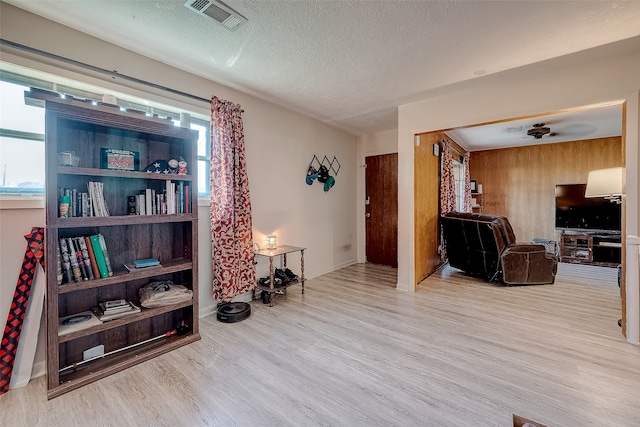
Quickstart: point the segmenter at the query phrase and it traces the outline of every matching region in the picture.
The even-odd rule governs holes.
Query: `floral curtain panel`
[[[253,290],[256,286],[253,251],[251,206],[245,156],[242,110],[239,105],[213,97],[211,103],[211,142],[210,165],[210,219],[212,232],[213,300],[226,302],[230,301],[237,295]]]
[[[451,147],[451,143],[445,139],[442,142],[442,164],[440,190],[440,214],[443,216],[450,212],[456,211],[456,204],[455,181],[453,162],[453,151]]]
[[[472,205],[471,201],[472,197],[471,195],[470,176],[470,153],[466,152],[463,159],[464,171],[465,176],[464,177],[464,199],[463,197],[464,203],[464,212],[472,212]]]
[[[453,161],[453,151],[451,147],[451,143],[445,139],[441,141],[442,147],[441,173],[440,192],[440,215],[443,216],[448,213],[456,211],[456,204],[455,181]],[[444,237],[441,229],[440,234],[441,249],[440,256],[443,262],[447,260],[446,248],[444,244]]]

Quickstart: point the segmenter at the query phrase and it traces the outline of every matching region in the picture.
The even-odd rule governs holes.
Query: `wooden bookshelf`
[[[199,339],[197,265],[197,165],[196,150],[197,132],[174,126],[172,122],[73,100],[44,96],[46,115],[46,241],[47,299],[46,307],[47,375],[48,398],[52,398]],[[90,310],[100,302],[122,298],[140,306],[139,289],[149,282],[168,279],[193,291],[193,300],[154,309],[142,308],[141,312],[61,335],[58,330],[58,318]],[[75,280],[68,283],[60,281],[59,239],[96,235],[104,236],[112,271],[110,277]],[[111,215],[102,217],[91,216],[59,217],[60,192],[62,188],[86,189],[89,181],[99,181],[103,184],[104,200]],[[182,213],[143,215],[129,214],[127,197],[151,188],[162,197],[168,181],[181,188]],[[123,170],[101,169],[101,147],[133,151],[139,154],[139,170]],[[188,175],[148,173],[143,168],[159,159],[176,159],[180,157],[187,161]],[[157,258],[163,266],[128,272],[123,265],[142,258]],[[73,152],[80,159],[77,167],[57,165],[60,152]],[[83,360],[83,352],[100,344],[104,345],[106,355],[94,361]],[[187,324],[186,333],[179,335],[172,333],[183,320]]]

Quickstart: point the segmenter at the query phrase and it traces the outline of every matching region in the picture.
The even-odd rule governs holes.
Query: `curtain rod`
[[[72,65],[109,76],[113,78],[118,78],[171,93],[210,104],[211,100],[174,89],[165,86],[150,82],[120,73],[115,70],[108,70],[58,55],[7,40],[0,37],[0,45],[8,46],[19,50]]]
[[[451,149],[457,153],[462,157],[464,157],[466,153],[464,153],[460,152],[457,148],[457,143],[455,143],[451,140],[447,138],[442,138],[443,143],[445,141],[449,142],[450,146]]]

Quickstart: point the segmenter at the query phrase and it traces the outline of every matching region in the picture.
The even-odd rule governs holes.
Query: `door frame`
[[[398,153],[398,149],[381,149],[383,150],[364,151],[360,153],[358,160],[358,177],[357,200],[357,210],[356,208],[358,229],[357,236],[357,257],[358,263],[366,263],[366,224],[365,217],[366,207],[365,203],[366,193],[366,172],[365,161],[366,157]]]
[[[383,263],[379,264],[392,267],[397,269],[398,258],[397,249],[397,233],[398,229],[397,222],[397,176],[398,172],[397,153],[387,153],[385,154],[365,155],[365,161],[367,157],[371,157],[371,163],[376,162],[380,165],[386,165],[391,157],[395,158],[396,170],[380,168],[377,170],[385,174],[389,173],[395,175],[395,181],[389,180],[385,178],[384,183],[393,183],[395,186],[396,196],[395,200],[396,208],[395,229],[387,229],[385,225],[380,224],[381,228],[370,228],[369,226],[371,219],[367,217],[367,213],[365,213],[365,257],[367,263],[371,263],[368,254],[371,248],[367,233],[369,231],[375,231],[385,230],[391,232],[395,237],[395,257],[387,256],[391,255],[390,251],[382,251],[386,255],[382,257],[392,264]],[[369,173],[369,164],[365,162],[364,174],[365,186],[365,212],[369,211],[371,215],[371,209],[367,209],[367,200],[372,193],[367,189],[368,182],[367,177]],[[374,187],[376,187],[380,182],[371,176]],[[393,237],[386,234],[385,232],[383,241],[387,242],[387,238]],[[384,188],[377,187],[376,190],[384,190]],[[373,160],[374,157],[379,160]],[[378,261],[382,261],[380,258]]]

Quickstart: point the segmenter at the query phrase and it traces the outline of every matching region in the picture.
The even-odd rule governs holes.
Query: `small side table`
[[[273,294],[278,290],[283,290],[290,286],[300,283],[302,290],[302,294],[304,294],[304,285],[305,281],[304,270],[304,252],[307,248],[284,245],[282,246],[278,246],[274,249],[262,249],[254,252],[255,257],[260,256],[269,258],[270,281],[269,286],[257,285],[257,288],[269,293],[269,305],[273,307]],[[276,286],[274,284],[274,273],[273,258],[278,256],[282,257],[283,263],[283,267],[287,269],[287,254],[293,253],[295,252],[300,252],[300,265],[301,271],[299,279],[290,281],[288,283]]]

